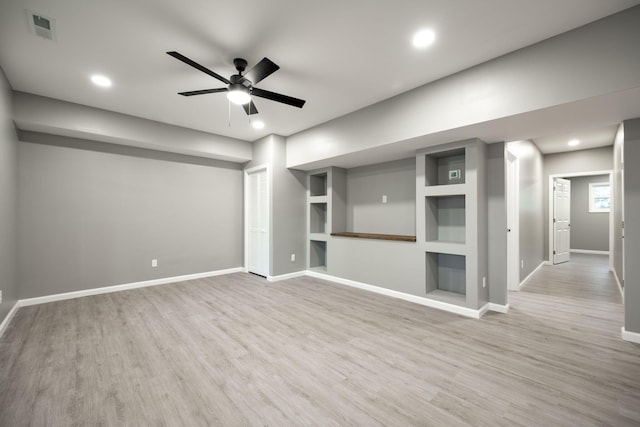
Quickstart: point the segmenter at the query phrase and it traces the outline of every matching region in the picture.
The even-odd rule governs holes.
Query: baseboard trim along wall
[[[491,311],[495,312],[504,313],[504,314],[508,313],[510,308],[509,304],[504,305],[493,303],[488,303],[488,310]]]
[[[640,333],[633,332],[627,331],[623,326],[621,329],[621,335],[623,340],[634,343],[639,344],[640,344]]]
[[[588,250],[581,249],[570,249],[570,252],[573,253],[592,254],[599,255],[609,255],[609,251]]]
[[[267,280],[270,282],[275,282],[283,280],[286,280],[294,278],[301,277],[306,275],[306,271],[302,271],[294,272],[286,274],[274,276],[267,276]]]
[[[427,298],[413,295],[359,282],[330,275],[325,273],[321,273],[307,270],[305,275],[344,285],[404,300],[425,306],[442,310],[468,317],[478,319],[487,311],[491,309],[491,305],[487,304],[478,310],[472,309]]]
[[[19,301],[16,301],[16,302],[5,318],[0,325],[0,338],[1,338],[4,332],[20,306],[20,305]]]
[[[221,275],[229,274],[243,271],[242,267],[206,272],[163,278],[118,285],[109,286],[91,289],[51,295],[19,300],[19,306],[21,307],[82,297],[120,291],[160,285]]]
[[[547,261],[543,261],[527,276],[523,279],[519,285],[519,290],[521,290],[525,287],[527,283],[534,275],[539,269],[545,265],[551,265],[547,263],[549,262]]]

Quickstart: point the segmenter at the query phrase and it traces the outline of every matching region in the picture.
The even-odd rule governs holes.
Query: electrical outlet
[[[0,289],[0,305],[2,302],[2,292]]]
[[[521,269],[525,268],[524,267],[524,260],[521,260]]]
[[[483,277],[482,284],[483,288],[487,287],[486,286],[486,277]]]
[[[382,203],[387,203],[388,200],[387,195],[383,195],[382,198]]]
[[[152,267],[157,267],[158,265],[158,260],[156,259],[152,259],[151,264]]]
[[[291,256],[291,262],[295,262],[295,260],[296,258],[294,253],[292,253]]]

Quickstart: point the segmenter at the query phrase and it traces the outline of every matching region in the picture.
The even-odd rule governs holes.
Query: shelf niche
[[[463,148],[423,156],[425,160],[425,186],[464,184],[466,172],[465,163],[465,150]]]
[[[309,233],[327,233],[327,203],[309,203],[309,222],[310,220],[309,229]]]
[[[459,243],[465,243],[465,195],[453,195],[451,196],[429,196],[425,197],[425,226],[426,241],[437,241]]]
[[[328,183],[328,179],[326,171],[325,173],[314,174],[309,176],[309,195],[312,197],[323,196],[327,196]]]
[[[464,295],[466,294],[466,256],[441,253],[426,252],[426,290],[427,294],[439,291],[444,291]]]
[[[327,243],[326,241],[310,240],[309,243],[309,268],[313,270],[317,270],[326,271],[326,265]]]

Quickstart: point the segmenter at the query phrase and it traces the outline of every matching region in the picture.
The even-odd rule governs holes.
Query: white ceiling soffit
[[[507,0],[455,1],[450,0],[375,2],[367,0],[308,2],[289,0],[217,2],[154,0],[87,2],[68,0],[29,0],[25,1],[4,1],[0,6],[0,63],[13,89],[249,141],[274,133],[287,136],[488,60],[569,30],[640,3],[632,0]],[[304,99],[308,101],[302,110],[262,99],[254,100],[266,127],[260,130],[253,129],[241,107],[232,106],[229,127],[229,106],[224,94],[212,94],[186,98],[176,92],[225,86],[216,80],[165,54],[173,49],[226,77],[235,72],[232,63],[234,57],[246,58],[250,67],[266,55],[282,68],[258,84],[260,88]],[[49,19],[56,25],[56,41],[44,40],[29,31],[27,9]],[[436,41],[430,49],[416,51],[411,44],[412,33],[427,26],[436,32]],[[95,73],[105,74],[114,82],[109,90],[92,86],[88,77]]]

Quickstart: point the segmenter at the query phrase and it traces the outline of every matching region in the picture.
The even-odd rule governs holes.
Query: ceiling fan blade
[[[215,88],[217,89],[212,89],[200,90],[183,92],[177,93],[180,95],[186,96],[190,96],[206,94],[223,92],[227,92],[229,90],[226,88]]]
[[[250,103],[242,105],[247,115],[251,115],[259,113],[258,112],[258,110],[252,100]]]
[[[276,71],[280,68],[280,67],[267,58],[265,57],[250,70],[245,73],[244,77],[250,80],[252,84],[256,84]]]
[[[276,93],[253,87],[251,93],[256,96],[286,104],[300,108],[302,108],[306,101],[292,97]]]
[[[171,51],[166,53],[167,54],[209,75],[227,84],[232,84],[229,80],[218,74],[201,65],[179,53],[175,51]]]

